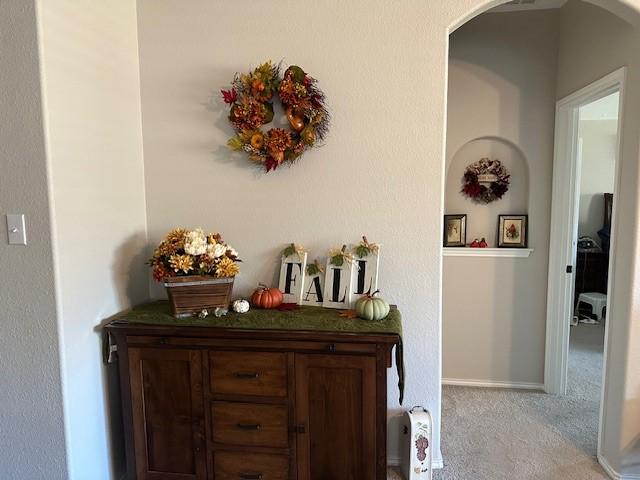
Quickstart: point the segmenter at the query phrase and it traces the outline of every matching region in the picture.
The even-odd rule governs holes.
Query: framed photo
[[[279,280],[279,288],[283,293],[284,298],[283,303],[299,303],[302,298],[303,290],[305,282],[305,276],[307,257],[307,253],[300,254],[295,253],[282,258]]]
[[[460,215],[444,215],[444,223],[443,246],[446,247],[466,247],[466,214]]]
[[[497,246],[501,248],[527,248],[528,244],[528,215],[498,215],[498,225]]]

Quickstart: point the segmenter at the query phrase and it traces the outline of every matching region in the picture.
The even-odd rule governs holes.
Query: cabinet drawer
[[[212,402],[213,436],[213,442],[230,445],[275,447],[280,448],[288,448],[288,424],[287,407],[280,405],[268,405],[245,403],[219,402]]]
[[[288,480],[289,476],[288,469],[289,460],[286,456],[246,453],[216,452],[214,458],[214,471],[216,480]]]
[[[287,372],[286,355],[282,353],[256,352],[233,352],[215,351],[210,353],[211,375],[211,389],[213,393],[221,394],[267,396],[285,397],[287,393]]]

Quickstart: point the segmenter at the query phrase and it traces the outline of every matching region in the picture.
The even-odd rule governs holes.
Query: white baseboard
[[[432,459],[432,469],[443,469],[444,467],[444,462],[442,457],[438,458],[440,459]]]
[[[442,378],[442,385],[465,386],[472,387],[495,388],[522,389],[544,391],[544,385],[541,383],[515,382],[493,381],[487,380]]]
[[[400,467],[402,463],[401,457],[393,457],[389,456],[387,459],[387,465],[391,467]],[[436,459],[435,457],[432,461],[432,469],[440,469],[444,468],[444,463],[442,458]]]
[[[603,455],[598,454],[597,457],[599,463],[605,471],[609,477],[614,480],[640,480],[640,474],[621,474],[614,470]]]
[[[387,465],[391,467],[400,467],[402,462],[400,457],[390,456],[388,456],[387,459]]]

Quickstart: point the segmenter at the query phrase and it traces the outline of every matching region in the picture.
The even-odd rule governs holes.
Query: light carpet
[[[596,461],[596,455],[604,330],[603,326],[581,325],[571,328],[568,396],[556,396],[532,391],[444,386],[443,392],[442,446],[446,468],[435,472],[434,480],[599,480],[609,478]],[[389,480],[398,480],[402,478],[396,473],[389,473]]]

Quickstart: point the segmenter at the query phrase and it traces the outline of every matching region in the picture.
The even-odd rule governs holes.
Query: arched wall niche
[[[448,165],[445,186],[445,214],[467,214],[467,244],[475,239],[484,237],[490,246],[495,248],[498,214],[527,214],[529,210],[529,167],[525,156],[521,149],[509,140],[499,137],[487,137],[475,138],[467,142],[451,157]],[[461,192],[464,172],[467,166],[484,157],[499,160],[509,171],[511,175],[509,190],[504,197],[489,204],[480,204],[469,198]]]

